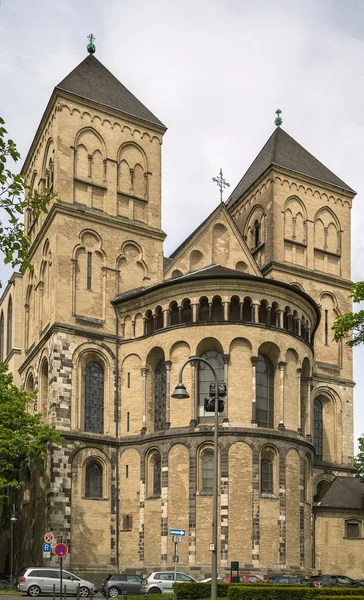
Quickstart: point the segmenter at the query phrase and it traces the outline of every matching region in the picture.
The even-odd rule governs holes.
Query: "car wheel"
[[[159,594],[162,592],[159,589],[159,588],[154,587],[149,590],[148,594]]]
[[[119,590],[115,587],[110,587],[108,591],[108,594],[109,598],[116,598],[119,594]]]
[[[80,586],[79,593],[80,597],[88,597],[90,595],[90,591],[89,590],[86,586],[82,586],[81,588]]]
[[[28,595],[32,597],[38,597],[41,591],[38,585],[32,585],[28,588],[27,593]]]

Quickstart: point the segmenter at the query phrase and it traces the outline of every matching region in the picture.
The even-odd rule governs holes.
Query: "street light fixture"
[[[14,567],[13,569],[14,557],[14,523],[17,522],[17,519],[15,511],[15,506],[13,503],[12,508],[12,512],[10,520],[11,531],[10,532],[10,586],[12,589],[13,585],[13,575]]]
[[[182,380],[183,370],[188,363],[195,362],[199,362],[208,366],[213,373],[215,379],[215,383],[213,391],[214,411],[215,415],[214,428],[214,457],[213,480],[213,499],[212,522],[212,542],[210,546],[212,557],[211,600],[217,600],[217,532],[218,510],[218,428],[219,406],[219,397],[226,395],[226,387],[224,384],[223,389],[219,388],[218,375],[215,369],[209,361],[197,356],[193,356],[184,362],[179,371],[179,381],[171,397],[177,399],[186,399],[190,397]],[[210,387],[210,397],[211,395],[211,385]]]

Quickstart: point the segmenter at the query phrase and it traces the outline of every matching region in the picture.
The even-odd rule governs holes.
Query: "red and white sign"
[[[214,543],[210,543],[209,545],[209,549],[211,552],[215,552],[215,545]]]
[[[67,555],[68,553],[68,548],[66,544],[62,543],[58,543],[54,548],[54,552],[57,556],[61,558]]]

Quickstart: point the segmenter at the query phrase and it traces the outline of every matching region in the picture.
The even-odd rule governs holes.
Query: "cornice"
[[[350,290],[352,286],[352,281],[341,278],[337,276],[315,271],[298,265],[290,266],[285,262],[277,260],[274,260],[261,267],[262,272],[265,277],[274,269],[276,269],[297,277],[297,272],[306,278],[317,282],[319,276],[321,281],[325,282],[333,286],[333,284],[346,290]]]

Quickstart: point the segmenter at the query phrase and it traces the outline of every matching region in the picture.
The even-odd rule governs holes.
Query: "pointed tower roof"
[[[83,99],[89,100],[152,124],[156,125],[161,128],[166,129],[165,125],[147,108],[94,56],[90,54],[68,75],[57,85],[55,89],[75,95]]]
[[[227,201],[227,206],[229,207],[246,192],[249,187],[272,165],[286,169],[298,174],[304,175],[322,182],[339,188],[355,194],[354,190],[327,168],[303,147],[299,144],[280,127],[277,127],[236,187],[231,194]]]

